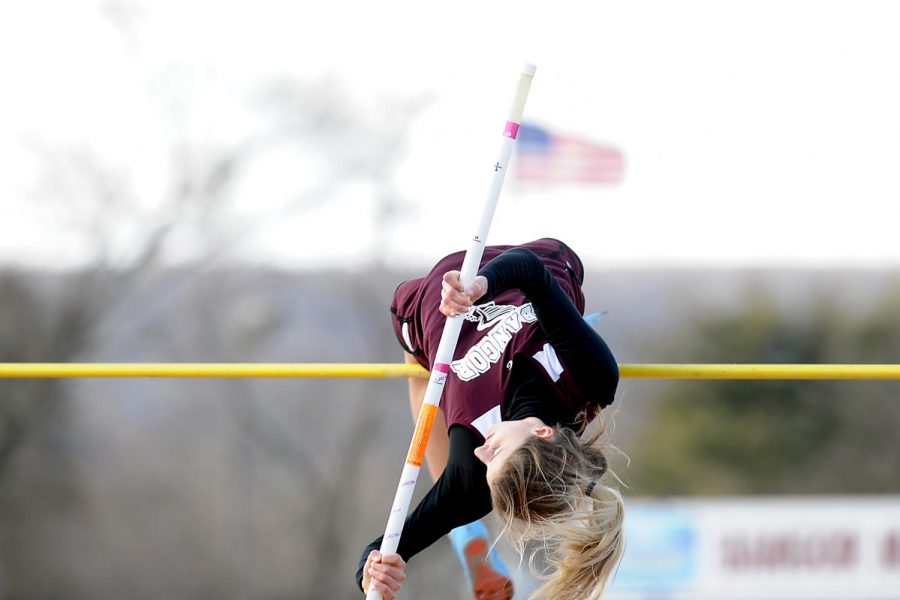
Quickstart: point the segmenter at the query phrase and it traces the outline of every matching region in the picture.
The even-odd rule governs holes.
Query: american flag
[[[583,183],[588,184],[613,184],[622,181],[624,167],[622,153],[616,148],[588,141],[575,137],[556,134],[542,127],[527,123],[521,123],[516,142],[517,154],[513,176],[515,182],[533,184]]]

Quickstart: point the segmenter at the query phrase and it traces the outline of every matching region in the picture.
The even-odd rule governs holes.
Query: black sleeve
[[[519,289],[531,301],[540,327],[545,336],[580,387],[580,391],[593,403],[602,407],[612,403],[619,378],[618,367],[614,357],[604,340],[584,321],[583,317],[538,256],[528,248],[512,248],[496,257],[483,267],[477,274],[487,277],[488,291],[479,302],[487,301],[497,294],[510,289]]]
[[[486,480],[486,466],[474,456],[474,450],[483,443],[473,431],[457,425],[449,430],[449,450],[448,463],[442,475],[412,513],[407,516],[398,547],[398,553],[405,561],[429,546],[456,527],[470,523],[488,514],[491,510],[490,492]],[[383,536],[379,536],[363,551],[356,575],[357,588],[361,589],[364,567],[369,553],[380,547]]]

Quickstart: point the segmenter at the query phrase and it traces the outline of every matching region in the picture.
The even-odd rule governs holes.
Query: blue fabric
[[[531,123],[521,123],[518,132],[516,142],[516,148],[521,152],[541,152],[546,153],[549,149],[552,143],[552,136],[546,129]]]
[[[601,318],[607,314],[607,310],[602,312],[597,312],[588,314],[583,317],[586,323],[593,327],[601,320]]]
[[[471,587],[472,581],[465,555],[465,547],[474,539],[483,538],[490,548],[492,544],[492,540],[488,531],[480,519],[469,524],[452,529],[448,536],[457,557],[465,572],[466,577]],[[496,572],[510,578],[510,573],[495,549],[491,548],[488,557],[488,565]]]

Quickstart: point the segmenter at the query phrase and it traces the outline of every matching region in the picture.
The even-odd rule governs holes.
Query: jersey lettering
[[[451,368],[461,381],[469,381],[485,373],[500,360],[505,349],[515,333],[519,332],[525,324],[537,321],[531,302],[521,306],[507,305],[496,305],[492,302],[486,305],[472,308],[465,319],[478,322],[479,331],[492,322],[496,324],[459,359],[451,363]]]

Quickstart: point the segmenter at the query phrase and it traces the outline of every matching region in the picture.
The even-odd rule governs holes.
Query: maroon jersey
[[[490,302],[472,307],[466,315],[450,368],[441,403],[448,427],[457,424],[471,428],[483,436],[491,423],[498,422],[514,361],[533,360],[547,373],[548,379],[556,385],[561,396],[566,396],[566,377],[562,377],[564,369],[538,326],[532,305],[519,290],[508,290],[495,295]],[[441,299],[441,283],[444,272],[461,269],[465,252],[458,252],[441,259],[425,277],[404,282],[396,289],[391,307],[395,332],[404,349],[414,355],[422,366],[431,370],[446,319],[438,310]],[[584,312],[584,298],[580,285],[583,278],[582,262],[574,252],[558,240],[546,238],[520,245],[537,254],[580,313]],[[481,266],[514,246],[487,246],[484,251]]]

